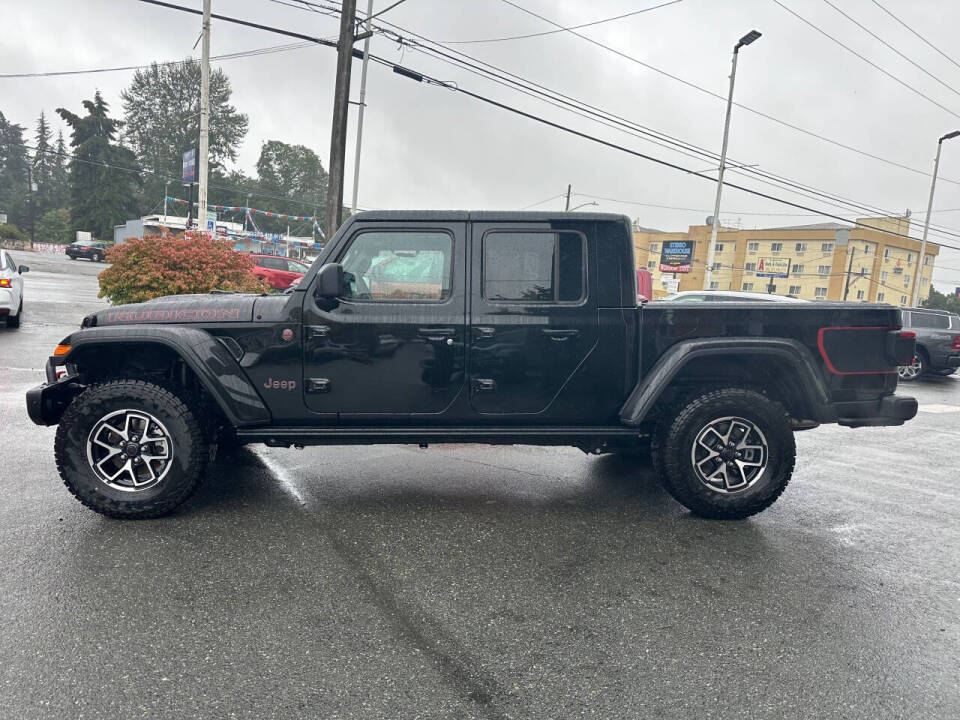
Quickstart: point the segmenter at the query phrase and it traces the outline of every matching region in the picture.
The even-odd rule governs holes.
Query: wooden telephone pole
[[[341,7],[341,18],[331,134],[326,215],[326,233],[327,239],[333,236],[340,224],[343,202],[344,178],[348,114],[355,18],[356,0],[343,0]]]

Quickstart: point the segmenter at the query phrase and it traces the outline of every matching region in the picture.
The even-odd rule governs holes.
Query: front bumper
[[[57,424],[66,408],[78,393],[83,389],[79,382],[79,377],[75,375],[67,376],[59,380],[55,379],[55,371],[48,361],[47,370],[48,382],[32,388],[26,392],[26,404],[29,417],[36,424],[46,426]]]
[[[894,395],[888,395],[877,400],[842,403],[837,404],[838,417],[836,422],[840,425],[854,428],[858,427],[881,426],[895,426],[900,425],[916,416],[918,408],[917,400],[913,397]]]

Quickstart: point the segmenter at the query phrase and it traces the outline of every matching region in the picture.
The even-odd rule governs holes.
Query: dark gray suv
[[[899,367],[899,376],[902,381],[913,381],[925,374],[948,375],[955,373],[960,364],[960,315],[940,310],[910,308],[901,311],[903,329],[916,332],[916,353],[913,364]]]

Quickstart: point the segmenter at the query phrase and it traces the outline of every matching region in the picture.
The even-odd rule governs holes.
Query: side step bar
[[[237,438],[244,443],[264,443],[269,446],[282,447],[293,445],[401,444],[454,443],[558,445],[579,445],[586,441],[635,439],[647,436],[634,428],[619,426],[545,426],[541,427],[481,426],[440,427],[436,426],[389,426],[367,427],[358,426],[312,427],[282,427],[237,429]]]

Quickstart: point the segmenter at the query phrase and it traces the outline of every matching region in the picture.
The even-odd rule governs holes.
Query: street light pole
[[[168,189],[171,181],[169,179],[165,181],[164,197],[163,210],[164,220],[165,224],[168,210],[168,199],[169,193]]]
[[[719,225],[719,216],[728,142],[734,88],[738,56],[740,47],[748,45],[761,37],[761,33],[752,29],[735,44],[733,51],[732,65],[721,152],[713,217],[712,218],[711,235],[708,253],[704,284],[704,290],[710,289],[717,237]]]
[[[943,141],[960,136],[960,129],[946,134],[939,138],[938,142],[927,210],[922,238],[917,272],[915,273],[913,291],[911,306],[915,308],[918,304],[920,287],[920,277],[923,272],[923,266],[924,260],[931,214],[937,177],[942,146]]]
[[[359,100],[354,168],[353,181],[353,190],[351,208],[352,215],[357,212],[359,179],[361,152],[361,145],[365,108],[365,94],[369,56],[370,36],[368,35],[364,41]],[[365,28],[367,32],[371,31],[370,19],[373,8],[373,0],[368,0],[367,17]]]
[[[202,41],[201,74],[200,120],[198,171],[199,175],[198,198],[198,225],[202,232],[206,232],[206,219],[208,195],[208,162],[209,140],[209,95],[210,73],[210,44],[211,0],[203,0]]]

